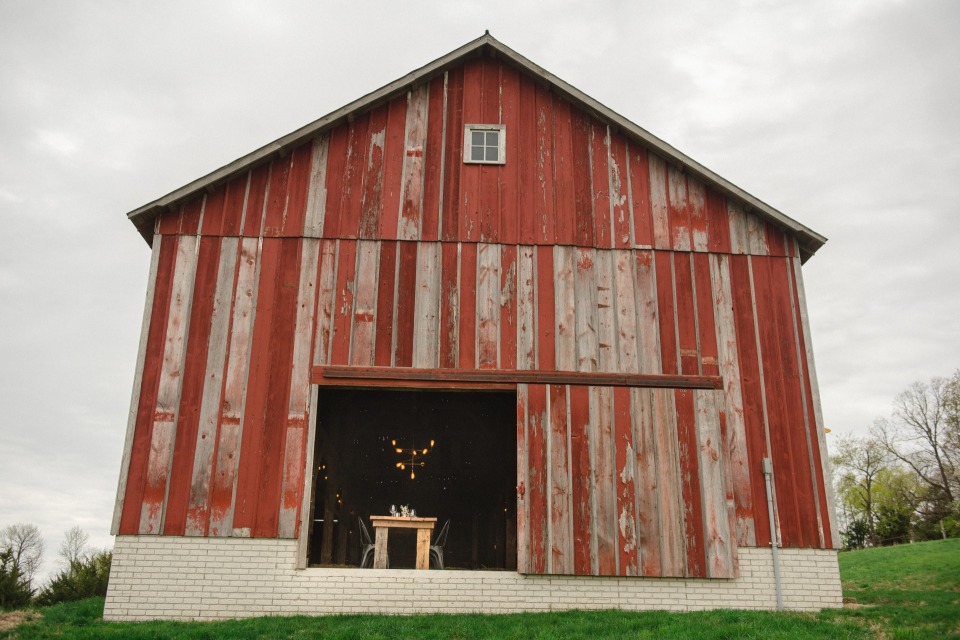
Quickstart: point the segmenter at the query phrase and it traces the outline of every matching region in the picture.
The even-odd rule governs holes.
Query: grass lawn
[[[728,611],[687,613],[599,611],[501,615],[338,616],[269,618],[203,623],[148,622],[144,623],[108,623],[102,621],[103,599],[94,599],[39,609],[41,616],[28,619],[12,629],[0,630],[0,639],[80,638],[137,639],[182,638],[192,640],[224,638],[415,638],[419,640],[469,638],[523,639],[686,638],[709,639],[734,638],[783,639],[814,638],[960,639],[960,539],[842,553],[840,559],[845,598],[857,600],[854,606],[814,614]]]

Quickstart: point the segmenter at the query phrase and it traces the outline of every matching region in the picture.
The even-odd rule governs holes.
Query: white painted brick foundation
[[[330,568],[295,569],[296,540],[143,536],[117,536],[104,616],[108,620],[177,619],[207,619],[294,614],[464,612],[500,613],[570,609],[676,610],[681,611],[721,608],[775,609],[776,600],[770,549],[739,548],[740,577],[733,580],[701,580],[551,576],[527,576],[505,571],[456,571],[370,570]],[[794,610],[814,610],[842,606],[842,599],[836,550],[782,549],[780,555],[784,607]]]

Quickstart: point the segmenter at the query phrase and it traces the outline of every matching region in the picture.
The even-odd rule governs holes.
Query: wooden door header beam
[[[659,388],[702,389],[723,389],[722,377],[710,376],[631,374],[590,372],[508,370],[434,369],[383,367],[320,366],[313,368],[311,379],[312,384],[352,384],[381,386],[385,383],[397,383],[390,386],[435,386],[475,388],[480,387],[503,388],[518,384],[541,384]]]

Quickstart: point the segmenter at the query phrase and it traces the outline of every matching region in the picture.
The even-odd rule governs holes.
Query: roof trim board
[[[498,41],[487,33],[428,64],[218,169],[128,213],[128,217],[149,244],[152,240],[154,219],[164,210],[173,207],[201,190],[212,188],[239,173],[271,159],[359,113],[371,109],[471,57],[488,52],[504,58],[514,65],[536,77],[577,106],[608,122],[684,171],[699,178],[735,200],[748,212],[753,213],[788,231],[798,239],[804,261],[811,256],[827,241],[825,237],[786,215],[713,172],[675,148]]]

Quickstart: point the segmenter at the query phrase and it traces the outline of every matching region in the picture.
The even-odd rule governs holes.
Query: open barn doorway
[[[360,519],[369,528],[371,515],[388,515],[392,506],[409,506],[420,516],[438,518],[431,540],[448,519],[451,525],[444,549],[444,566],[449,569],[516,569],[516,392],[363,389],[330,387],[319,388],[307,561],[310,566],[359,566],[361,561]],[[391,568],[413,568],[416,562],[414,540],[396,531],[390,534],[388,553]]]

